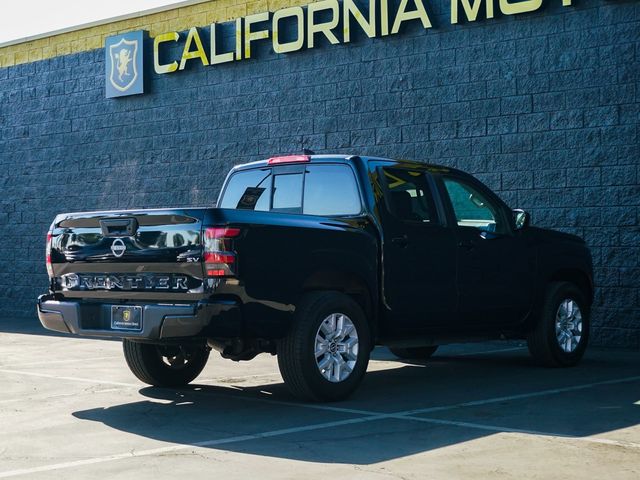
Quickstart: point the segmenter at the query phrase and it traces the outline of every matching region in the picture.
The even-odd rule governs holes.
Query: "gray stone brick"
[[[234,164],[307,148],[317,151],[371,154],[415,159],[459,167],[474,173],[512,205],[531,210],[535,224],[583,235],[593,252],[597,301],[593,311],[593,343],[640,348],[640,295],[637,288],[639,272],[640,216],[640,9],[636,3],[589,0],[567,7],[553,4],[533,14],[479,20],[471,24],[450,25],[448,0],[433,0],[429,12],[435,27],[425,32],[417,21],[397,35],[277,56],[263,49],[250,61],[184,71],[161,76],[150,73],[151,90],[144,95],[112,100],[104,99],[104,53],[101,49],[0,69],[0,188],[0,225],[8,225],[5,242],[21,247],[1,256],[10,259],[11,275],[0,262],[0,304],[5,314],[31,316],[34,296],[46,289],[46,274],[40,261],[46,229],[58,212],[117,208],[204,205],[213,203],[227,171]]]
[[[507,97],[501,98],[501,114],[504,115],[515,114],[530,113],[532,109],[532,101],[530,95],[518,95],[520,96]]]
[[[430,125],[429,132],[429,139],[434,140],[439,140],[452,138],[456,138],[456,122],[445,122],[441,123],[435,123]]]
[[[582,110],[569,110],[559,111],[552,114],[550,120],[550,128],[553,130],[557,130],[572,129],[582,127],[583,123],[583,114]]]
[[[540,113],[536,113],[520,115],[518,117],[518,131],[522,132],[545,131],[549,129],[550,119],[550,115],[546,113],[542,112]]]
[[[487,119],[487,133],[490,135],[500,134],[513,133],[517,132],[517,117],[513,115],[509,116],[493,117]]]
[[[512,134],[508,135],[504,135],[501,137],[502,153],[508,153],[531,151],[532,147],[532,138],[530,134]]]

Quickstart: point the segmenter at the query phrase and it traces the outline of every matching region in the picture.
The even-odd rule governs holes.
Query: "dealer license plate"
[[[111,307],[111,328],[118,330],[141,331],[143,324],[142,306],[117,306],[115,305]]]

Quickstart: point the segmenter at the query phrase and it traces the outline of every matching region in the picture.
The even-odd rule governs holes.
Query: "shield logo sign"
[[[105,46],[105,55],[106,93],[107,98],[143,93],[143,64],[142,60],[144,31],[135,31],[107,38]]]
[[[137,71],[135,59],[138,53],[138,41],[129,41],[123,38],[118,43],[110,46],[109,51],[111,58],[111,67],[110,80],[113,87],[122,92],[126,91],[134,84],[137,77]]]

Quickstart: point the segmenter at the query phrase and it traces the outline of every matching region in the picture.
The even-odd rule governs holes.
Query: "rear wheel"
[[[124,339],[123,348],[125,359],[132,373],[140,380],[151,385],[161,387],[175,387],[187,385],[197,377],[206,365],[209,355],[209,350],[204,346],[161,345],[136,342]]]
[[[316,292],[306,296],[297,307],[289,334],[279,342],[277,353],[279,368],[286,385],[293,394],[301,399],[317,401],[335,401],[346,398],[356,389],[365,374],[369,359],[371,344],[370,331],[364,315],[358,304],[349,297],[339,292]]]
[[[422,359],[422,360],[430,358],[434,354],[438,348],[438,346],[427,346],[425,347],[415,347],[403,348],[389,347],[389,350],[396,356],[401,359]]]
[[[537,324],[534,330],[529,333],[527,340],[530,353],[537,362],[543,365],[553,367],[561,367],[574,366],[581,360],[587,347],[589,335],[590,315],[589,304],[583,292],[575,285],[569,282],[551,282],[548,287]]]

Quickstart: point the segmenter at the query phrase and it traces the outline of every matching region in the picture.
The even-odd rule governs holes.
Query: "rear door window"
[[[306,170],[304,185],[304,203],[303,214],[326,216],[341,215],[355,215],[361,213],[361,203],[356,181],[352,170],[347,165],[310,165]]]
[[[388,193],[387,198],[390,211],[397,219],[407,222],[414,222],[426,224],[439,224],[436,208],[432,194],[424,172],[419,170],[392,168],[383,168]]]

